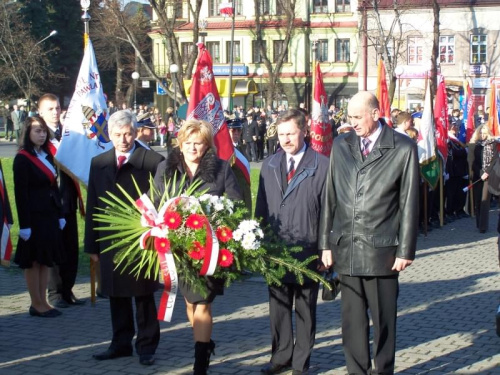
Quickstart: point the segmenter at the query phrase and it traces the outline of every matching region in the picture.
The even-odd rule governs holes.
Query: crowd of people
[[[262,162],[253,215],[275,234],[277,243],[286,248],[300,246],[301,250],[292,254],[301,261],[316,255],[319,261],[308,264],[312,270],[324,272],[333,267],[340,276],[342,288],[342,341],[348,372],[353,374],[394,373],[399,275],[414,261],[419,227],[429,231],[437,218],[437,195],[429,191],[428,222],[424,222],[421,194],[426,187],[420,178],[417,147],[418,133],[418,113],[393,111],[394,130],[381,118],[378,100],[372,93],[360,92],[351,98],[345,112],[330,106],[329,114],[334,140],[330,159],[309,147],[309,114],[302,104],[295,108],[235,108],[233,113],[225,112],[232,144],[250,162]],[[100,198],[111,192],[121,198],[126,191],[134,200],[150,190],[150,176],[154,177],[155,190],[160,194],[168,182],[175,181],[179,190],[198,183],[198,190],[245,203],[251,215],[252,199],[250,188],[235,166],[217,157],[211,123],[195,120],[176,122],[174,110],[169,107],[164,115],[158,109],[139,106],[135,112],[128,108],[118,109],[110,101],[108,131],[113,148],[91,160],[86,208],[84,250],[99,267],[99,295],[109,299],[112,337],[108,350],[93,356],[100,361],[131,356],[136,332],[135,349],[142,365],[153,365],[160,336],[154,293],[160,284],[142,274],[137,277],[115,267],[114,256],[119,249],[103,253],[110,241],[99,241],[104,235],[93,215],[106,205]],[[78,236],[76,220],[80,196],[78,183],[54,164],[54,154],[63,129],[59,100],[51,93],[39,98],[39,114],[25,117],[18,136],[19,150],[14,161],[14,181],[20,228],[20,237],[14,261],[23,269],[31,301],[29,315],[52,319],[61,315],[61,309],[85,303],[72,293],[78,264]],[[450,115],[448,157],[445,169],[445,212],[447,221],[466,217],[467,194],[464,190],[471,178],[474,182],[473,205],[478,231],[487,232],[490,203],[499,190],[497,141],[481,117],[468,146],[458,139],[461,122],[459,110]],[[269,286],[269,313],[271,333],[271,358],[261,373],[275,374],[291,368],[293,375],[308,374],[316,333],[316,313],[319,285],[310,279],[300,283],[293,274],[285,274],[279,286]],[[205,277],[208,295],[201,295],[181,278],[179,284],[186,306],[187,318],[193,330],[195,375],[206,375],[214,351],[212,302],[225,291],[223,280]],[[149,146],[159,139],[161,145],[170,147],[166,159]],[[370,350],[369,315],[373,323],[373,350]]]

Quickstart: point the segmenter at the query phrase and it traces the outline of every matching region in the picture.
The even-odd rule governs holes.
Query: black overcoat
[[[98,212],[97,207],[103,208],[107,205],[99,197],[109,197],[107,192],[111,192],[124,199],[117,187],[118,184],[123,188],[136,200],[139,196],[132,180],[133,176],[142,194],[150,189],[150,178],[154,177],[158,164],[165,159],[160,154],[142,147],[136,142],[134,151],[127,162],[118,170],[114,148],[92,159],[89,177],[84,247],[86,252],[90,254],[96,254],[100,255],[102,293],[112,297],[128,297],[148,295],[157,290],[159,281],[130,275],[130,270],[115,269],[113,259],[118,250],[101,253],[110,245],[110,241],[96,241],[101,237],[107,236],[111,232],[103,232],[95,230],[100,224],[93,220],[93,214]]]

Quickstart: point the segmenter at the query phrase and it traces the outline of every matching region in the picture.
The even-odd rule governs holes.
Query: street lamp
[[[139,80],[140,75],[138,72],[134,71],[131,76],[134,81],[134,111],[137,115],[137,104],[136,97],[137,83],[138,78]]]
[[[49,38],[57,34],[57,32],[58,31],[54,30],[52,31],[51,31],[49,35],[45,37],[36,43],[35,46],[36,46],[41,43],[48,39]]]
[[[398,78],[398,109],[401,110],[400,105],[401,84],[401,76],[404,72],[404,68],[401,66],[397,66],[394,70],[394,72]]]
[[[177,64],[172,64],[171,66],[170,64],[170,69],[171,75],[173,72],[173,78],[172,78],[174,85],[174,124],[177,124],[177,73],[179,70],[179,68]]]
[[[260,78],[260,91],[261,101],[261,105],[262,109],[264,107],[263,98],[262,82],[262,78],[264,71],[265,70],[261,67],[259,67],[256,72],[257,74]]]

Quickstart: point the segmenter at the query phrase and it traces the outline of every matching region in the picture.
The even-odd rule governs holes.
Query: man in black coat
[[[281,149],[264,160],[261,170],[255,213],[255,217],[261,219],[264,226],[269,224],[274,233],[279,237],[280,244],[287,247],[302,246],[302,250],[291,255],[302,261],[312,256],[318,255],[318,233],[320,213],[325,186],[325,180],[328,167],[328,159],[307,146],[304,141],[307,125],[305,117],[301,111],[294,109],[281,114],[277,122],[277,130]],[[272,355],[270,363],[260,370],[266,374],[277,374],[291,365],[294,375],[307,373],[314,344],[316,328],[316,308],[319,284],[308,279],[301,286],[293,274],[285,274],[280,286],[269,286],[269,306],[272,341]],[[292,325],[292,309],[295,300],[296,341],[294,341]],[[317,270],[317,262],[311,262],[310,269]]]
[[[379,102],[373,94],[363,91],[353,96],[348,105],[348,115],[353,131],[334,139],[326,184],[326,192],[321,214],[319,248],[323,249],[322,260],[325,267],[333,266],[340,276],[342,288],[342,339],[348,374],[393,374],[395,362],[397,300],[399,289],[398,274],[411,264],[415,256],[418,222],[419,163],[416,144],[411,138],[393,131],[380,117]],[[375,368],[371,368],[368,310],[372,316],[373,326],[373,352]]]
[[[79,194],[78,193],[79,184],[72,177],[63,171],[59,170],[58,184],[62,199],[62,209],[66,223],[62,233],[63,244],[64,248],[64,262],[49,269],[49,273],[48,294],[49,302],[58,308],[65,308],[75,305],[83,305],[85,301],[76,298],[72,290],[75,284],[78,270],[79,254],[79,246],[77,216]],[[61,138],[63,130],[60,120],[61,112],[61,108],[59,100],[57,96],[50,93],[46,93],[40,97],[38,102],[39,114],[45,121],[50,131],[50,138],[55,150]]]
[[[141,195],[137,192],[132,176],[143,194],[150,189],[150,178],[154,176],[158,165],[164,158],[160,154],[142,147],[135,140],[137,133],[137,124],[135,116],[128,110],[118,111],[109,118],[109,135],[114,148],[92,159],[89,178],[84,248],[93,260],[100,263],[102,293],[109,296],[113,334],[110,346],[105,352],[93,356],[98,360],[105,360],[132,355],[132,340],[135,333],[132,297],[135,297],[136,315],[138,330],[135,346],[140,358],[140,364],[151,365],[155,362],[154,356],[160,337],[154,294],[158,287],[158,280],[148,279],[141,275],[137,278],[129,273],[136,263],[125,269],[115,269],[114,257],[117,251],[101,252],[112,244],[108,241],[99,241],[99,237],[107,235],[96,230],[99,225],[92,216],[107,205],[99,198],[107,196],[107,192],[111,192],[119,197],[125,199],[117,187],[118,183],[135,200]]]
[[[258,127],[257,122],[253,118],[253,114],[249,113],[246,118],[246,122],[243,123],[243,127],[242,138],[246,148],[246,154],[250,161],[257,162],[256,142],[258,138]]]

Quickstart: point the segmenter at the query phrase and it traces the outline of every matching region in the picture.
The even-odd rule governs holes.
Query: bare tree
[[[269,76],[268,83],[268,89],[266,93],[266,102],[271,103],[276,99],[281,99],[282,89],[280,80],[280,76],[283,65],[287,61],[290,44],[294,31],[296,0],[277,0],[277,7],[282,10],[284,16],[279,27],[283,29],[283,39],[281,42],[281,49],[278,55],[272,56],[272,60],[268,53],[270,46],[267,46],[264,37],[264,30],[270,23],[272,16],[263,14],[263,9],[261,9],[262,2],[258,0],[254,0],[255,14],[255,20],[256,26],[255,30],[256,42],[259,49],[261,58],[265,66]]]
[[[31,37],[29,25],[24,24],[18,14],[19,5],[5,0],[0,0],[0,84],[14,83],[25,98],[31,100],[32,96],[40,93],[40,84],[47,77],[53,77],[48,70],[49,62],[46,56],[55,50],[51,49],[42,48],[41,43],[44,39],[37,42]]]

